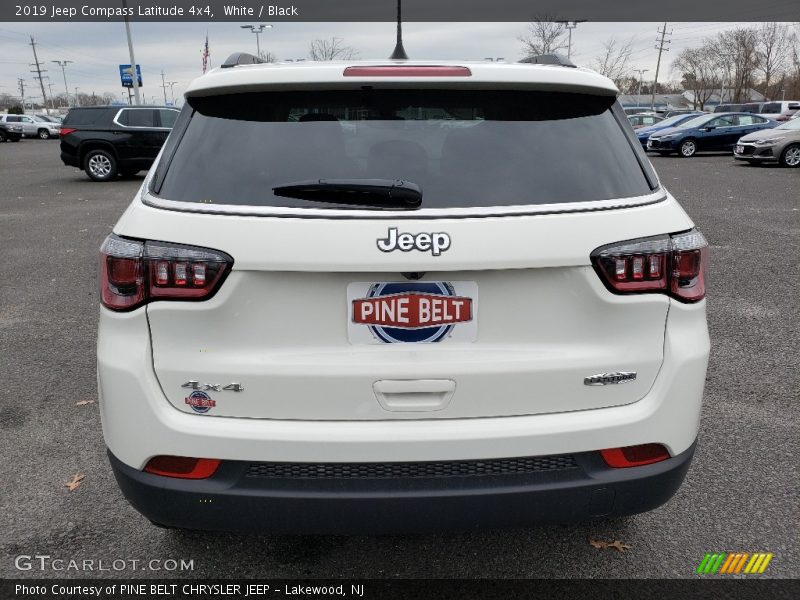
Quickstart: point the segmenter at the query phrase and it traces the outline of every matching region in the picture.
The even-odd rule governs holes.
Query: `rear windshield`
[[[276,196],[272,188],[297,182],[324,179],[398,179],[418,185],[422,191],[422,208],[484,207],[577,202],[639,196],[651,193],[656,180],[632,132],[613,98],[567,93],[511,91],[401,90],[375,90],[367,87],[357,91],[262,92],[189,99],[166,150],[151,191],[165,198],[184,202],[285,207],[344,208],[341,204]]]

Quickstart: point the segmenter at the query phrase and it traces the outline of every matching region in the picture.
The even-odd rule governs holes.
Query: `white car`
[[[9,123],[16,123],[22,126],[24,137],[37,137],[40,139],[47,139],[60,136],[61,124],[48,121],[38,116],[5,114],[0,116],[0,122]]]
[[[153,523],[167,527],[300,533],[344,533],[473,529],[627,515],[655,508],[670,499],[683,479],[695,448],[709,348],[705,297],[706,240],[658,179],[627,122],[612,81],[594,72],[567,66],[499,63],[366,61],[339,63],[240,64],[255,59],[234,55],[225,65],[192,82],[180,117],[141,189],[102,246],[98,378],[104,436],[117,480],[127,499]]]

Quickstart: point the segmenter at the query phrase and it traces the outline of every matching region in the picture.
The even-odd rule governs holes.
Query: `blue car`
[[[672,116],[652,125],[635,129],[635,133],[641,144],[646,150],[648,138],[653,134],[664,129],[675,127],[687,121],[705,113],[698,111],[696,112],[680,114]]]
[[[676,152],[682,157],[693,157],[698,151],[717,150],[731,150],[742,136],[756,131],[776,127],[777,122],[754,114],[741,112],[701,114],[678,125],[662,130],[650,135],[645,149],[665,155]]]

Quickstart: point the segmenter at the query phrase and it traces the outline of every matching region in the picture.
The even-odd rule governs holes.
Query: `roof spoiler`
[[[253,55],[246,53],[241,52],[237,53],[231,54],[221,66],[221,68],[228,68],[235,67],[240,65],[259,64],[265,63],[266,61]]]
[[[549,54],[533,55],[520,60],[519,63],[540,64],[553,65],[576,68],[578,67],[567,58],[560,54],[554,53]]]

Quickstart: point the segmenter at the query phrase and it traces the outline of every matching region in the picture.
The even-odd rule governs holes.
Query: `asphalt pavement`
[[[661,178],[706,235],[711,246],[708,304],[712,349],[698,449],[684,485],[671,501],[655,511],[634,517],[581,524],[463,534],[374,537],[281,537],[173,531],[156,528],[129,506],[118,489],[107,462],[100,424],[95,378],[98,247],[141,184],[142,177],[105,184],[91,183],[81,171],[60,164],[57,141],[25,140],[17,144],[0,144],[0,481],[0,577],[161,577],[359,578],[584,577],[600,578],[691,577],[706,551],[774,552],[765,577],[800,577],[800,539],[798,394],[798,279],[800,215],[800,170],[738,165],[729,154],[703,155],[690,159],[654,156],[652,160]],[[19,556],[48,555],[64,570],[17,570]],[[193,571],[150,571],[141,566],[152,560],[193,560]],[[630,550],[596,549],[587,539],[625,542]],[[69,569],[70,561],[94,560],[95,573]],[[64,485],[77,472],[86,477],[72,493]],[[121,571],[96,569],[120,559],[129,562]]]

